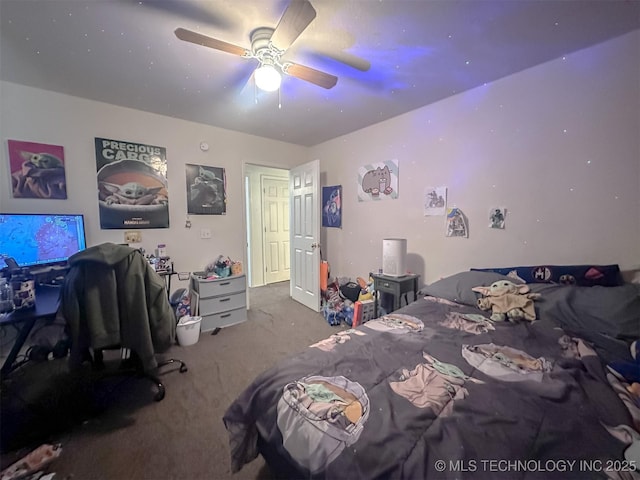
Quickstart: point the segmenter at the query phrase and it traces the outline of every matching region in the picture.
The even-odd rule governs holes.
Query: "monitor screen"
[[[64,262],[72,255],[86,248],[85,232],[83,215],[77,214],[0,214],[0,257],[5,256],[12,257],[20,267],[45,266]],[[0,269],[6,266],[4,261],[0,259]]]

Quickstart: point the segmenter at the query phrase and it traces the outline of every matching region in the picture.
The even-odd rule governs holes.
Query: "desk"
[[[400,309],[401,296],[413,291],[413,301],[417,300],[418,283],[419,275],[415,274],[409,274],[399,277],[395,277],[379,274],[371,274],[373,279],[375,295],[374,310],[374,318],[378,318],[378,300],[379,292],[389,293],[393,295],[393,311]],[[408,297],[406,297],[408,305],[409,302]]]
[[[171,280],[172,276],[176,275],[178,273],[172,270],[161,271],[157,271],[158,275],[163,278],[167,292],[167,293],[170,298],[171,292]]]
[[[35,308],[16,310],[8,314],[0,314],[0,326],[3,327],[10,325],[19,325],[18,331],[18,335],[10,352],[1,368],[0,373],[5,374],[10,372],[19,353],[30,334],[37,320],[42,319],[54,319],[58,309],[61,288],[57,286],[36,286],[36,299]]]

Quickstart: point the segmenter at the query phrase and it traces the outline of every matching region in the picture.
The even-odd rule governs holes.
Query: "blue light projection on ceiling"
[[[506,2],[462,2],[452,7],[445,2],[414,2],[410,11],[398,9],[392,2],[373,2],[368,12],[353,10],[360,16],[353,21],[370,25],[369,31],[357,38],[352,38],[344,15],[348,9],[338,12],[333,26],[331,18],[322,28],[322,35],[346,38],[341,51],[331,52],[315,51],[311,45],[305,44],[304,33],[299,40],[299,49],[289,59],[285,53],[283,61],[288,60],[338,76],[338,83],[333,89],[327,90],[296,78],[284,76],[280,93],[253,92],[249,95],[252,105],[266,105],[279,96],[284,106],[288,100],[325,99],[346,112],[358,108],[355,98],[344,93],[355,86],[373,97],[385,99],[388,103],[384,108],[389,111],[402,104],[411,92],[425,91],[425,105],[484,84],[485,88],[477,88],[472,95],[465,97],[465,102],[474,105],[481,101],[493,81],[528,65],[523,56],[541,42],[539,38],[518,36],[508,25],[520,23],[506,20],[520,17],[529,19],[531,11],[530,3]],[[467,21],[454,31],[446,20],[451,17],[451,8],[457,8]],[[539,28],[553,34],[553,23],[549,24],[549,16],[543,16]],[[482,38],[491,38],[505,46],[507,52],[490,48],[492,43],[482,42]],[[432,21],[426,26],[423,21],[425,10]],[[289,0],[279,0],[281,7],[286,8]],[[240,75],[237,80],[240,89],[245,82]],[[558,24],[565,24],[566,18],[557,18]],[[533,16],[529,21],[536,23],[537,17]],[[468,37],[468,32],[474,32],[474,36]],[[543,3],[538,8],[546,8]]]

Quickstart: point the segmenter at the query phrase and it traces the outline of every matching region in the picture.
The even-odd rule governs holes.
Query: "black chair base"
[[[145,376],[149,378],[156,383],[158,390],[157,394],[154,396],[154,400],[160,401],[164,398],[165,394],[165,388],[158,378],[148,373],[144,373],[144,377]],[[188,371],[188,368],[184,362],[180,360],[171,358],[158,363],[158,368],[175,363],[180,363],[179,372],[184,373]]]
[[[166,390],[164,385],[157,376],[143,369],[140,361],[133,351],[130,356],[122,359],[120,366],[117,370],[105,371],[104,359],[102,350],[95,350],[93,356],[92,367],[95,372],[100,372],[97,379],[101,379],[121,376],[125,377],[146,378],[155,384],[157,389],[154,400],[160,402],[165,396]],[[167,365],[180,363],[179,372],[184,373],[188,371],[188,368],[184,362],[178,359],[170,358],[158,363],[158,369]]]

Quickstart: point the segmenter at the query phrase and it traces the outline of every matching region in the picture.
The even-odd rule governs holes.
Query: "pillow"
[[[465,271],[446,277],[422,288],[420,294],[441,298],[458,303],[473,306],[477,306],[477,300],[481,295],[472,291],[472,288],[478,286],[488,286],[497,281],[504,280],[509,280],[515,283],[523,283],[519,280],[493,272],[477,271]]]
[[[620,286],[612,287],[595,286],[589,287],[543,284],[530,284],[531,291],[542,294],[535,304],[539,312],[539,319],[548,319],[562,327],[578,332],[598,333],[627,342],[640,338],[640,285],[628,283]]]
[[[604,286],[618,286],[622,284],[622,279],[619,267],[616,263],[611,265],[572,265],[568,266],[556,265],[521,266],[501,268],[471,269],[473,271],[490,271],[506,275],[514,273],[526,283],[557,283],[570,285],[587,286],[601,285]]]

